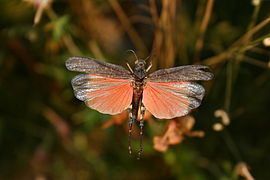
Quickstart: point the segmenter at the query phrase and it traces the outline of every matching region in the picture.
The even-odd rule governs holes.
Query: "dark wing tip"
[[[65,64],[67,69],[71,71],[80,71],[81,65],[83,62],[84,61],[92,60],[90,58],[79,56],[72,56],[74,57],[70,57],[66,60]]]
[[[211,68],[207,66],[203,65],[197,65],[197,70],[199,70],[203,75],[203,80],[212,80],[214,78],[214,74],[212,72]]]
[[[73,71],[75,66],[76,66],[76,62],[79,58],[76,56],[74,57],[70,57],[66,60],[65,64],[67,69],[71,71]]]

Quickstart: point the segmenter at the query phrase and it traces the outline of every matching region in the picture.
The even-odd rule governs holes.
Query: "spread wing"
[[[127,79],[133,78],[130,72],[124,68],[120,66],[105,62],[95,59],[92,58],[75,56],[76,57],[71,57],[67,59],[66,64],[67,69],[71,71],[84,72],[86,73],[93,74],[101,75],[112,78]]]
[[[171,82],[188,81],[207,80],[211,80],[213,77],[213,75],[210,71],[209,73],[209,68],[208,66],[198,65],[188,65],[186,66],[182,66],[166,69],[161,69],[156,71],[148,76],[148,80],[154,82]]]
[[[132,80],[132,76],[129,71],[120,66],[100,61],[92,58],[82,57],[70,57],[66,62],[66,66],[68,70],[73,71],[84,72],[87,74],[82,74],[75,76],[72,80],[72,84],[74,91],[76,97],[80,100],[84,101],[87,106],[98,111],[102,113],[109,114],[113,115],[121,112],[127,108],[131,104],[133,92],[133,88],[131,84]]]
[[[200,104],[205,92],[204,88],[200,85],[196,83],[192,82],[177,82],[165,83],[151,82],[147,82],[143,92],[143,97],[142,101],[148,111],[150,111],[156,118],[165,119],[171,119],[171,118],[183,116],[189,113],[191,109],[197,108]]]
[[[196,108],[200,105],[205,92],[204,88],[200,85],[194,82],[189,81],[204,80],[210,80],[213,78],[213,74],[207,71],[209,67],[198,65],[190,65],[188,66],[183,66],[167,69],[162,69],[150,74],[145,82],[142,101],[145,106],[156,118],[165,119],[171,119],[171,118],[183,116],[189,113],[192,109]]]
[[[117,114],[125,110],[130,105],[132,100],[133,88],[130,80],[110,78],[102,76],[97,75],[85,74],[81,74],[76,76],[72,79],[72,84],[74,91],[76,97],[80,100],[84,101],[87,106],[100,112],[106,114],[110,114],[112,115]]]

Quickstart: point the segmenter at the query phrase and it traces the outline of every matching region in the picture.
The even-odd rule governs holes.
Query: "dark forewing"
[[[213,78],[213,75],[210,71],[209,73],[209,69],[207,66],[199,65],[188,65],[186,66],[182,66],[166,69],[161,69],[156,71],[148,76],[148,80],[154,82],[168,82],[187,81],[208,80],[210,80]]]
[[[131,73],[127,70],[120,66],[108,63],[98,60],[91,58],[75,56],[76,57],[71,57],[67,59],[66,64],[67,69],[71,71],[83,72],[91,74],[102,75],[111,78],[127,79],[132,78],[132,77]]]

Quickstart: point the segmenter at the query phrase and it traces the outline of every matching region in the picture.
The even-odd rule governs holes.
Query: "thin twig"
[[[153,27],[155,31],[154,34],[154,39],[152,45],[152,54],[155,54],[156,57],[160,57],[160,53],[162,41],[163,38],[162,33],[160,27],[160,18],[159,18],[156,4],[156,0],[149,0],[149,7],[153,23],[154,27]],[[153,61],[152,69],[156,69],[158,64],[157,61]]]
[[[242,61],[246,62],[253,65],[263,68],[269,69],[268,63],[266,62],[260,61],[254,58],[243,55],[241,55],[239,60]]]
[[[46,107],[45,109],[44,107],[42,114],[43,112],[44,117],[53,125],[58,135],[61,137],[63,145],[66,147],[70,147],[71,139],[70,140],[71,133],[70,128],[68,124],[65,119],[64,119],[55,111],[51,108],[50,107]]]
[[[172,1],[164,0],[162,2],[162,9],[160,21],[160,27],[161,27],[164,39],[163,40],[163,50],[161,56],[161,58],[159,59],[162,66],[163,67],[167,68],[173,66],[175,61],[175,55],[174,36],[174,28],[176,12],[175,10],[176,8],[176,0],[170,0]]]
[[[69,34],[63,36],[63,41],[69,52],[73,55],[80,55],[81,53],[81,52],[77,46],[75,44],[72,38]]]
[[[263,21],[254,27],[246,33],[239,39],[233,43],[231,47],[239,46],[242,45],[248,41],[249,41],[250,38],[257,32],[265,26],[270,22],[270,17],[267,18]]]
[[[108,1],[114,10],[119,19],[130,38],[136,47],[137,48],[143,53],[147,53],[148,51],[143,41],[133,27],[129,19],[120,5],[117,0],[108,0]]]
[[[44,10],[50,6],[50,1],[48,0],[43,0],[45,1],[41,1],[40,4],[41,5],[39,5],[34,18],[34,24],[32,25],[36,26],[40,21],[43,14]]]
[[[230,61],[225,65],[227,65],[226,68],[226,83],[225,96],[224,109],[228,112],[230,111],[231,97],[232,93],[232,89],[233,73],[233,63],[234,62]]]
[[[249,30],[254,27],[254,24],[255,26],[260,10],[262,2],[261,4],[261,2],[257,5],[256,5],[252,14],[251,21],[247,29],[248,30]]]
[[[150,7],[148,8],[150,8],[150,12],[155,26],[158,26],[159,18],[156,5],[156,1],[154,0],[149,0]]]
[[[77,46],[76,45],[72,38],[69,34],[63,36],[63,42],[67,48],[69,52],[73,55],[77,55],[81,54],[81,52]],[[56,20],[58,17],[57,15],[51,7],[48,7],[46,10],[47,15],[50,19],[52,21]]]
[[[269,56],[270,58],[270,51],[269,50],[258,47],[252,47],[254,48],[250,49],[250,51],[256,53],[261,54],[267,56]]]
[[[144,23],[142,24],[152,25],[152,23],[153,23],[151,18],[143,15],[135,15],[130,17],[130,21],[133,23]]]
[[[229,58],[230,52],[225,51],[225,52],[219,54],[213,57],[208,58],[202,61],[204,65],[205,64],[210,66],[213,65],[218,64],[226,60],[227,60],[228,56]]]
[[[209,22],[211,16],[214,3],[214,0],[208,0],[208,1],[205,12],[201,25],[199,31],[199,36],[196,42],[195,47],[195,52],[194,59],[195,61],[199,61],[200,57],[200,54],[203,47],[204,41],[205,32],[206,32]]]
[[[270,22],[270,17],[269,17],[257,25],[241,37],[233,43],[232,44],[228,49],[227,51],[221,53],[216,56],[208,58],[204,60],[203,59],[203,64],[210,65],[212,65],[220,63],[227,60],[227,59],[229,55],[237,50],[241,50],[242,49],[243,51],[251,48],[258,44],[265,38],[270,36],[270,34],[268,34],[253,41],[248,43],[247,42],[250,38],[252,36],[257,32],[260,30]],[[244,44],[247,43],[246,45]]]
[[[101,50],[100,51],[100,47],[99,47],[97,42],[94,40],[90,40],[88,44],[89,48],[93,54],[94,54],[95,58],[100,59],[105,59],[105,58]]]

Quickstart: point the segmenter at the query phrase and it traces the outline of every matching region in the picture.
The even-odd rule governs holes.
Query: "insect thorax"
[[[135,79],[135,80],[139,80],[143,81],[143,80],[146,76],[146,64],[144,60],[138,60],[138,61],[135,65],[134,71]]]

